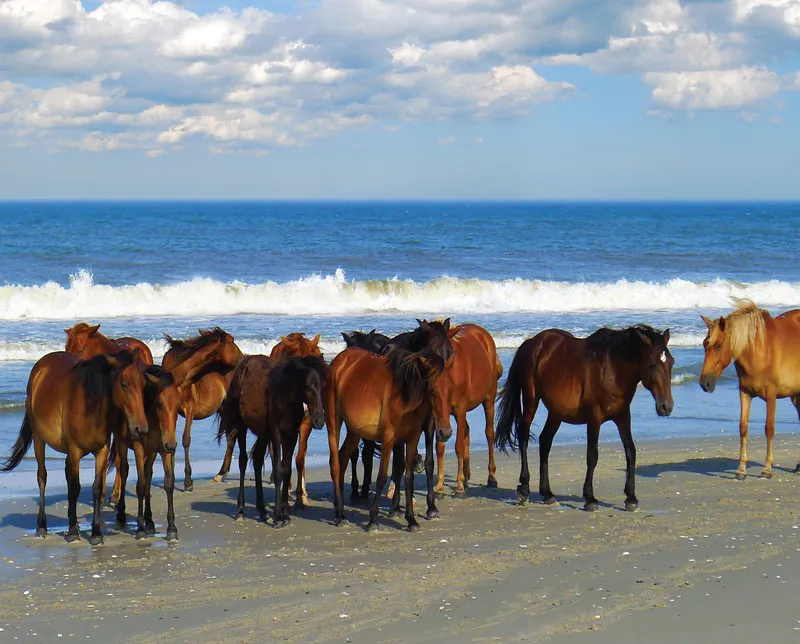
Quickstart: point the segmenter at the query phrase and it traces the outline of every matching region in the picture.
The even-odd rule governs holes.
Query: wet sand
[[[311,506],[282,531],[254,520],[252,478],[247,479],[248,516],[244,522],[233,522],[237,483],[196,480],[194,493],[175,492],[180,543],[168,544],[160,537],[136,542],[131,524],[126,532],[113,531],[113,510],[106,510],[106,545],[66,544],[57,530],[67,527],[62,468],[51,465],[48,517],[51,534],[43,540],[34,537],[37,499],[31,496],[0,502],[0,642],[108,641],[112,642],[469,642],[545,641],[557,643],[699,640],[706,642],[794,641],[800,632],[800,539],[797,494],[800,477],[791,472],[800,452],[793,434],[775,438],[776,471],[772,480],[758,479],[761,460],[752,460],[747,481],[734,481],[739,438],[725,433],[721,438],[638,443],[637,491],[641,506],[635,514],[623,511],[624,455],[619,444],[602,444],[594,489],[602,505],[596,513],[583,512],[581,497],[585,455],[582,446],[555,446],[551,461],[552,486],[561,502],[558,508],[542,506],[536,493],[526,507],[515,504],[519,457],[498,455],[500,489],[485,489],[486,452],[473,452],[473,479],[467,500],[453,499],[454,459],[447,460],[448,495],[437,502],[442,517],[410,535],[403,520],[383,516],[379,534],[365,533],[366,509],[347,506],[350,524],[333,527],[332,490],[326,467],[309,471]],[[88,530],[90,482],[85,479],[78,516]],[[166,502],[159,488],[153,496],[155,520],[163,531]],[[751,436],[750,456],[763,457],[764,437]],[[417,512],[424,512],[424,477],[418,476]],[[128,484],[129,510],[137,503]]]

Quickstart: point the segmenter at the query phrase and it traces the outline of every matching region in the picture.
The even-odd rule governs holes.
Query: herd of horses
[[[670,333],[639,324],[619,331],[603,327],[584,339],[558,329],[543,330],[519,346],[500,394],[497,387],[503,371],[491,334],[476,324],[453,325],[447,320],[418,320],[415,328],[391,338],[375,331],[342,333],[347,348],[327,363],[319,347],[319,335],[310,339],[298,332],[284,336],[268,355],[244,355],[230,334],[219,328],[200,331],[198,336],[182,340],[165,335],[168,347],[160,365],[154,365],[148,345],[132,337],[106,338],[95,325],[80,323],[68,329],[65,350],[44,355],[32,368],[27,385],[25,415],[13,451],[0,470],[12,471],[34,444],[40,500],[36,535],[47,535],[45,446],[65,454],[69,521],[66,541],[80,539],[76,514],[80,460],[89,453],[96,457],[90,544],[103,543],[99,513],[105,500],[107,472],[114,466],[117,473],[109,502],[116,507],[118,527],[127,525],[125,491],[129,448],[134,451],[137,474],[137,539],[156,534],[150,505],[153,468],[157,455],[162,459],[167,500],[167,540],[177,540],[173,502],[178,416],[183,416],[184,490],[193,489],[190,453],[192,420],[218,415],[218,441],[226,440],[226,452],[216,482],[227,476],[236,446],[239,452],[239,490],[235,517],[244,517],[244,478],[251,457],[255,474],[256,504],[261,520],[268,520],[261,474],[268,453],[275,487],[274,527],[283,527],[290,522],[289,493],[293,454],[296,468],[295,508],[302,509],[309,502],[305,486],[305,457],[310,430],[327,427],[336,525],[345,521],[344,480],[347,464],[351,464],[351,503],[369,500],[374,453],[381,452],[367,530],[378,529],[380,501],[392,467],[392,514],[400,514],[400,485],[405,484],[405,516],[410,531],[419,529],[413,499],[418,444],[424,434],[428,520],[437,517],[436,498],[444,490],[444,444],[452,435],[451,417],[456,417],[456,496],[465,496],[470,475],[470,431],[466,413],[482,405],[489,456],[487,487],[497,487],[494,448],[520,450],[521,466],[517,496],[522,505],[530,498],[528,451],[531,424],[541,401],[549,412],[539,438],[539,493],[546,504],[557,502],[549,481],[548,459],[554,436],[562,423],[587,425],[587,468],[583,494],[588,512],[599,507],[593,489],[600,426],[609,419],[617,425],[626,456],[625,509],[636,510],[635,475],[636,451],[632,435],[630,405],[639,384],[652,393],[657,415],[669,416],[673,409],[671,383],[674,360],[668,348]],[[741,403],[739,480],[746,476],[748,419],[753,396],[767,401],[767,455],[762,476],[771,477],[776,398],[790,397],[800,416],[800,309],[774,317],[751,302],[740,301],[732,314],[713,320],[703,317],[708,329],[700,386],[710,393],[724,369],[733,361],[738,375]],[[360,486],[356,470],[360,444],[365,473]],[[248,454],[247,437],[251,431],[257,440]],[[434,449],[438,460],[437,479],[434,483]],[[495,401],[500,403],[495,427]]]

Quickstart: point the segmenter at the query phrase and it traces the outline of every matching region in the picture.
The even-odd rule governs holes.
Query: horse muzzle
[[[656,411],[658,416],[666,417],[671,415],[674,405],[673,401],[665,401],[656,402]]]
[[[437,441],[443,443],[450,439],[452,435],[452,429],[449,425],[445,427],[440,427],[436,429],[436,435]]]
[[[702,377],[701,375],[700,381],[700,385],[704,392],[710,393],[714,392],[716,386],[717,378],[713,376],[708,376]]]
[[[177,440],[172,440],[174,441],[162,442],[162,446],[165,451],[170,454],[175,454],[177,447]]]
[[[131,436],[134,440],[138,440],[147,433],[148,429],[148,425],[146,424],[133,423],[129,421],[128,424]]]
[[[310,413],[311,422],[313,429],[322,429],[325,423],[324,414],[321,412]]]

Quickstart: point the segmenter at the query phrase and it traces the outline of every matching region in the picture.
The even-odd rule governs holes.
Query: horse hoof
[[[38,527],[36,530],[36,535],[37,537],[41,537],[43,538],[47,536],[47,528],[43,527]]]
[[[418,523],[408,524],[408,531],[413,533],[414,532],[419,532],[421,528],[419,524]]]
[[[349,522],[343,515],[343,517],[335,519],[334,524],[337,527],[343,527],[348,526]]]
[[[760,477],[766,479],[770,479],[773,477],[773,473],[771,470],[767,471],[768,470],[763,470],[760,475]]]
[[[392,518],[398,517],[402,515],[403,513],[399,508],[397,509],[392,509],[389,514],[389,517]]]
[[[588,501],[590,502],[586,502],[584,506],[584,510],[588,512],[594,512],[598,510],[599,508],[599,503],[596,501]]]
[[[529,497],[529,492],[524,491],[517,488],[517,493],[518,503],[521,505],[526,505],[528,501]]]
[[[438,510],[438,509],[433,508],[435,509],[429,510],[427,511],[426,515],[426,519],[428,520],[432,520],[440,518],[440,514]]]
[[[184,483],[184,490],[185,492],[189,492],[193,491],[193,481],[189,481]]]
[[[456,489],[454,493],[454,497],[460,499],[465,499],[467,496],[466,489],[462,489],[460,490]]]
[[[238,523],[240,523],[244,521],[244,512],[237,512],[237,513],[234,517],[234,521]]]
[[[796,466],[794,470],[794,473],[799,473],[800,471],[800,461]]]
[[[116,509],[118,505],[119,501],[119,498],[110,497],[106,505],[111,508]]]
[[[745,480],[747,476],[746,473],[740,472],[737,471],[735,475],[735,480],[741,481]]]
[[[149,538],[155,537],[156,535],[156,531],[155,527],[148,527],[145,532],[146,536]]]
[[[212,482],[216,483],[220,483],[224,481],[224,475],[222,475],[218,474],[212,478]]]
[[[485,487],[494,489],[498,488],[498,483],[496,479],[490,476]]]
[[[126,520],[117,520],[115,523],[115,529],[118,531],[124,531],[124,530],[126,526]]]
[[[179,540],[178,535],[177,529],[168,529],[167,532],[166,536],[166,540],[169,542],[174,542]]]
[[[104,539],[101,533],[97,535],[92,535],[89,537],[89,541],[90,545],[94,546],[101,545],[104,543]]]
[[[289,517],[284,519],[280,519],[276,521],[275,522],[274,526],[276,529],[285,528],[289,526],[290,525],[290,521]]]
[[[550,494],[551,495],[543,495],[543,503],[544,505],[553,506],[558,506],[559,504],[558,500],[557,499],[554,495]]]
[[[142,530],[137,530],[135,534],[135,539],[138,540],[146,539],[148,536],[146,531]]]
[[[65,541],[68,543],[72,543],[78,541],[80,538],[80,534],[76,531],[74,532],[68,532],[65,536]]]
[[[625,504],[625,510],[629,512],[634,512],[638,510],[638,501],[626,501]]]
[[[367,527],[367,532],[372,533],[377,533],[379,530],[379,524],[377,523],[369,523]]]

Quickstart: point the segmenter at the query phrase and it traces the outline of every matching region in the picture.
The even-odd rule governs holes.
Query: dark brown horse
[[[297,357],[317,357],[323,360],[323,355],[319,347],[320,333],[311,339],[306,338],[302,332],[294,332],[282,337],[272,349],[269,358],[274,361],[286,356]],[[306,415],[302,420],[299,430],[300,434],[298,452],[296,458],[296,466],[298,478],[295,507],[302,510],[308,503],[308,498],[305,486],[305,461],[308,439],[312,428],[310,418]],[[236,442],[236,435],[228,436],[226,451],[222,465],[214,481],[221,482],[230,470],[234,446]]]
[[[450,329],[450,338],[454,352],[454,358],[444,370],[440,385],[447,391],[452,412],[456,419],[457,427],[455,447],[458,461],[456,496],[466,496],[465,482],[470,479],[470,433],[465,414],[480,405],[484,407],[485,431],[489,452],[487,487],[497,488],[494,452],[494,433],[495,399],[497,395],[498,381],[504,371],[498,356],[493,338],[484,328],[473,324],[466,324]],[[436,492],[444,492],[444,460],[445,444],[440,442],[437,446],[437,479]]]
[[[136,539],[155,536],[151,505],[151,491],[154,463],[157,455],[161,456],[164,473],[164,488],[167,499],[167,541],[173,541],[178,539],[173,502],[175,476],[174,469],[174,456],[177,445],[176,428],[181,399],[171,374],[159,366],[150,366],[146,372],[158,379],[158,384],[148,381],[144,390],[144,406],[150,431],[136,439],[126,427],[116,434],[112,442],[111,453],[115,454],[121,488],[124,491],[128,473],[128,448],[134,449],[137,472],[136,490],[138,502]],[[124,529],[127,522],[124,492],[116,504],[118,529]]]
[[[148,346],[140,340],[131,337],[109,338],[99,332],[100,324],[92,325],[81,322],[68,329],[63,329],[67,335],[65,350],[75,354],[82,360],[87,360],[97,355],[106,354],[114,354],[122,350],[130,350],[139,349],[140,359],[147,365],[153,365],[152,354]]]
[[[289,522],[288,492],[290,483],[291,460],[299,435],[300,426],[306,416],[314,428],[322,428],[324,421],[322,398],[323,385],[327,377],[328,367],[322,358],[314,356],[296,357],[284,356],[275,361],[263,356],[248,356],[237,369],[230,390],[230,395],[220,409],[218,438],[235,436],[239,449],[240,483],[236,519],[244,517],[244,480],[248,457],[246,439],[248,429],[257,436],[252,455],[256,486],[256,504],[262,520],[267,520],[263,494],[262,472],[267,449],[271,453],[273,477],[276,488],[274,527],[285,527]]]
[[[411,531],[420,529],[413,510],[413,465],[422,428],[426,430],[426,470],[428,481],[428,518],[438,517],[433,490],[433,444],[434,428],[439,441],[447,440],[452,433],[447,397],[435,386],[446,362],[429,346],[415,353],[402,349],[392,349],[384,357],[356,348],[349,348],[338,355],[331,364],[331,374],[325,395],[325,408],[331,463],[331,473],[335,495],[335,524],[344,522],[343,491],[344,470],[339,463],[346,463],[361,438],[381,442],[381,457],[375,495],[370,510],[369,531],[378,529],[378,508],[387,477],[390,457],[395,444],[405,444],[406,520]],[[339,448],[340,433],[343,421],[347,426],[347,434],[343,446]],[[444,341],[449,342],[444,331]]]
[[[775,430],[776,399],[790,397],[800,417],[800,309],[790,310],[774,318],[766,310],[758,309],[754,303],[741,300],[732,314],[713,321],[701,315],[708,328],[708,333],[704,341],[705,356],[700,379],[702,390],[713,393],[717,381],[723,370],[733,361],[739,380],[740,404],[740,459],[735,477],[739,480],[746,479],[747,455],[747,440],[752,397],[758,397],[766,401],[766,415],[765,432],[767,440],[766,460],[761,475],[771,479],[773,459],[772,443]],[[795,471],[800,470],[799,462]]]
[[[45,464],[45,449],[47,445],[66,456],[65,470],[68,488],[68,508],[69,526],[66,538],[68,542],[80,539],[77,520],[77,501],[80,491],[80,459],[92,452],[96,460],[93,490],[93,516],[90,543],[94,545],[104,542],[100,527],[100,511],[105,492],[105,479],[111,434],[127,429],[136,438],[148,430],[143,404],[143,392],[146,380],[145,367],[136,350],[120,352],[112,356],[101,355],[82,362],[72,353],[56,352],[45,355],[33,367],[27,384],[26,413],[11,455],[2,465],[2,472],[15,469],[33,442],[38,467],[39,503],[37,536],[46,536],[45,491],[47,476]]]
[[[185,473],[184,490],[189,491],[193,490],[192,471],[190,459],[191,429],[194,419],[202,420],[216,413],[225,398],[233,373],[234,368],[243,355],[232,336],[217,326],[210,330],[200,330],[199,335],[185,340],[177,340],[165,334],[169,347],[162,360],[162,366],[172,374],[181,396],[181,406],[180,413],[186,418],[182,438],[185,462]]]
[[[540,401],[544,402],[549,413],[540,437],[540,477],[539,492],[546,504],[557,503],[549,484],[548,459],[554,436],[562,422],[587,425],[587,471],[583,491],[586,511],[597,510],[598,504],[593,492],[593,474],[597,463],[600,426],[608,419],[617,425],[626,456],[625,508],[630,511],[637,509],[638,500],[635,494],[635,466],[636,452],[631,430],[630,405],[640,381],[653,395],[658,416],[667,416],[672,412],[671,376],[674,360],[667,348],[669,329],[661,333],[643,324],[623,330],[600,329],[587,338],[576,338],[568,332],[557,329],[546,330],[525,341],[516,352],[501,396],[495,444],[503,451],[519,443],[521,458],[520,484],[517,489],[519,503],[526,503],[530,494],[527,452],[531,424]]]

